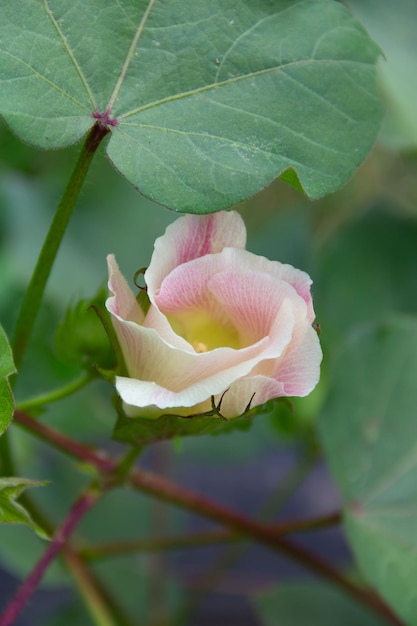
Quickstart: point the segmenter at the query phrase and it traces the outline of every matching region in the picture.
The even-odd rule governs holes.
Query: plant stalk
[[[58,431],[34,419],[20,411],[16,410],[14,414],[14,422],[18,424],[36,436],[41,440],[48,443],[69,456],[94,467],[99,471],[103,473],[112,473],[117,466],[117,462],[105,453],[101,453],[86,445],[78,442],[62,434]]]
[[[16,369],[20,368],[33,328],[36,319],[47,282],[64,234],[66,229],[86,175],[96,150],[105,136],[109,131],[108,127],[100,122],[96,122],[89,132],[66,188],[59,204],[38,258],[37,262],[23,300],[17,320],[12,341],[13,352]]]
[[[83,598],[90,614],[96,626],[133,626],[131,621],[114,602],[102,585],[93,574],[86,566],[83,559],[73,549],[66,547],[63,553],[66,563],[74,578],[79,591]]]
[[[282,553],[301,564],[309,570],[339,587],[361,604],[369,608],[394,626],[405,626],[384,601],[372,591],[355,584],[333,567],[309,551],[284,537],[277,535],[273,527],[247,517],[236,511],[188,490],[157,475],[134,468],[126,478],[132,487],[146,493],[229,527],[239,534],[249,537]],[[16,421],[39,437],[72,456],[90,464],[106,474],[113,472],[117,466],[117,462],[107,455],[102,455],[98,452],[68,438],[23,414],[16,411],[15,416]]]
[[[46,405],[60,400],[72,394],[81,389],[85,386],[93,379],[95,374],[88,372],[83,374],[69,383],[51,391],[43,393],[18,403],[15,407],[20,411],[29,413],[35,409],[41,408]]]
[[[37,563],[32,571],[19,588],[14,596],[6,607],[0,618],[0,626],[11,626],[15,621],[35,590],[49,566],[55,558],[64,547],[71,534],[81,519],[96,502],[100,496],[100,492],[89,489],[80,496],[75,503],[61,526],[56,530],[53,541],[49,545]]]
[[[116,543],[106,543],[88,546],[78,550],[78,554],[88,561],[137,552],[155,552],[188,548],[198,548],[226,543],[238,543],[248,538],[229,529],[218,529],[204,532],[190,534],[167,536],[162,536]],[[339,524],[341,520],[340,512],[304,520],[295,520],[274,524],[271,527],[277,535],[285,535],[304,532],[326,528]]]

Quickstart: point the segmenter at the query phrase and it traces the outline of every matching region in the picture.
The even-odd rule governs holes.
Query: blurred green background
[[[248,227],[248,250],[290,264],[309,272],[314,281],[313,294],[325,357],[321,384],[309,398],[294,401],[294,414],[283,404],[273,415],[256,418],[250,433],[185,439],[178,451],[167,445],[157,446],[145,456],[146,464],[171,476],[245,510],[257,505],[277,488],[291,466],[302,454],[303,442],[315,435],[310,431],[326,395],[332,363],[349,332],[366,321],[385,318],[392,312],[417,313],[417,79],[417,40],[415,36],[417,6],[414,0],[402,0],[394,6],[387,0],[352,0],[348,4],[381,46],[387,61],[381,61],[380,84],[387,106],[387,116],[378,144],[347,186],[331,196],[313,203],[280,180],[238,207]],[[94,295],[106,280],[106,255],[114,252],[125,276],[132,281],[135,270],[148,264],[154,241],[178,215],[145,199],[113,170],[101,151],[91,168],[48,285],[47,295],[16,391],[18,401],[63,384],[79,374],[78,368],[59,357],[54,350],[54,333],[68,306]],[[12,330],[16,311],[79,147],[47,153],[19,143],[4,126],[0,127],[0,318],[9,334]],[[156,519],[167,518],[161,529],[190,528],[189,518],[171,508],[167,511],[150,503],[149,499],[123,491],[110,494],[84,522],[79,532],[80,542],[137,538],[151,532]],[[81,486],[90,479],[85,469],[50,450],[23,433],[12,430],[12,443],[22,477],[53,481],[34,495],[54,522],[59,522]],[[41,420],[85,442],[104,442],[110,437],[115,418],[111,403],[112,389],[104,381],[94,381],[87,389],[50,407]],[[109,582],[133,617],[146,610],[151,584],[149,556],[122,557],[96,566],[103,582]],[[43,544],[25,528],[2,527],[0,547],[0,565],[19,577],[28,571]],[[305,494],[289,512],[323,514],[337,505],[337,495],[320,469],[317,484],[309,485],[317,501]],[[168,594],[177,608],[184,597],[175,578],[193,588],[191,580],[199,564],[170,560],[164,570],[170,573]],[[233,595],[255,591],[274,581],[274,565],[260,576],[265,555],[257,555],[256,576],[248,573],[233,579]],[[63,596],[62,602],[68,602],[68,623],[90,624],[89,619],[72,596]],[[54,567],[45,583],[60,585],[69,579],[62,569]],[[341,540],[336,546],[343,563],[348,558]],[[66,618],[63,612],[54,623],[64,626]],[[217,616],[216,624],[222,624],[224,607]],[[324,483],[328,496],[317,497]],[[118,444],[110,444],[116,452],[122,449]],[[39,617],[39,624],[46,624],[45,617]]]

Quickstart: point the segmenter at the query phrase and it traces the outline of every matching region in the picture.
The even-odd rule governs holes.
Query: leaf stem
[[[9,434],[6,430],[0,438],[0,476],[13,476],[15,473],[13,460],[11,452],[11,448],[10,443]]]
[[[91,616],[97,626],[132,626],[132,622],[129,619],[114,602],[100,583],[93,574],[86,566],[83,560],[78,553],[67,546],[63,553],[66,563],[74,578],[78,588],[87,606]]]
[[[131,485],[143,492],[150,494],[220,523],[224,524],[243,534],[277,551],[298,562],[309,570],[339,587],[358,602],[372,609],[377,614],[396,626],[406,626],[375,593],[356,584],[347,578],[336,569],[305,548],[281,536],[277,535],[271,527],[247,517],[236,511],[213,501],[207,499],[199,494],[191,492],[156,475],[137,469],[130,475]]]
[[[258,513],[259,519],[265,521],[270,520],[281,511],[293,495],[311,472],[317,460],[317,450],[309,444],[305,444],[306,446],[302,453],[300,458],[297,460],[277,486],[269,495],[262,504]]]
[[[11,626],[15,621],[33,593],[51,563],[54,559],[64,547],[71,534],[81,519],[96,502],[100,496],[100,492],[90,488],[78,498],[61,526],[56,530],[53,541],[49,545],[37,563],[32,571],[19,588],[14,596],[6,607],[0,618],[0,626]]]
[[[146,8],[139,24],[136,30],[124,62],[107,106],[106,111],[110,112],[112,109],[116,101],[125,78],[131,62],[134,56],[138,41],[142,33],[148,18],[152,10],[155,0],[149,0],[147,8]]]
[[[18,410],[14,412],[14,421],[43,441],[47,442],[66,454],[83,462],[91,465],[101,472],[108,473],[114,471],[117,465],[116,461],[104,453],[97,452],[92,448],[84,444],[79,443],[72,439],[30,417]]]
[[[93,157],[99,145],[109,130],[106,125],[96,122],[89,132],[66,188],[59,204],[38,258],[33,274],[25,294],[17,320],[12,343],[15,364],[17,369],[20,367],[32,332],[34,323],[38,313],[46,284],[71,215]]]
[[[227,529],[217,529],[198,533],[172,536],[164,536],[131,541],[108,544],[99,544],[79,549],[78,554],[87,560],[93,560],[136,552],[155,552],[188,548],[197,548],[224,543],[238,542],[248,539],[242,535]],[[305,520],[293,520],[272,525],[271,527],[277,535],[283,535],[320,529],[339,524],[341,520],[341,513],[333,513],[328,515]]]
[[[157,475],[134,468],[127,477],[132,487],[229,527],[239,534],[249,537],[282,553],[301,564],[306,568],[339,587],[361,604],[369,608],[395,626],[406,626],[379,597],[373,592],[352,582],[336,569],[306,549],[283,537],[276,534],[273,527],[247,517],[236,511],[188,490]],[[117,466],[117,462],[113,459],[71,439],[17,411],[15,415],[16,421],[39,437],[70,455],[94,466],[98,470],[107,474],[113,472]]]
[[[60,400],[76,392],[88,384],[94,377],[94,373],[90,372],[86,372],[69,383],[51,391],[41,394],[18,403],[17,403],[16,408],[21,411],[29,413],[35,409],[41,408],[46,405]]]

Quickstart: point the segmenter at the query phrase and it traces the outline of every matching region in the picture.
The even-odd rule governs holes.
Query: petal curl
[[[245,282],[245,275],[249,272],[267,274],[279,281],[283,281],[291,285],[302,299],[306,302],[308,322],[312,323],[315,317],[310,290],[312,281],[308,274],[289,265],[267,259],[245,250],[227,247],[223,249],[221,253],[199,258],[181,265],[173,269],[162,281],[159,288],[154,290],[154,301],[160,309],[168,313],[174,313],[178,310],[189,308],[211,307],[211,301],[207,294],[206,287],[209,279],[217,273],[224,271],[239,273]]]
[[[258,341],[263,337],[268,336],[278,342],[280,334],[287,323],[293,324],[294,318],[294,307],[303,310],[305,316],[306,305],[292,286],[278,278],[265,273],[252,271],[224,271],[214,275],[209,282],[210,290],[224,312],[239,331],[242,345],[249,345]],[[290,318],[285,321],[284,314],[285,310]],[[282,306],[287,303],[287,308]]]
[[[231,385],[228,390],[224,393],[220,410],[222,415],[228,419],[237,417],[243,414],[249,403],[253,407],[262,404],[271,399],[286,395],[284,392],[284,388],[283,384],[275,380],[265,376],[258,375],[256,376],[249,376],[238,380]],[[219,397],[215,399],[219,402]]]
[[[283,384],[285,393],[282,395],[303,397],[309,394],[316,386],[320,377],[320,366],[322,359],[322,352],[318,336],[315,330],[309,325],[299,320],[294,329],[292,340],[285,353],[277,362],[277,366],[274,373],[274,378]]]
[[[164,278],[176,267],[191,260],[220,252],[226,247],[244,248],[246,244],[246,228],[240,215],[234,211],[223,211],[205,216],[191,215],[183,216],[169,226],[164,234],[155,241],[154,250],[149,267],[145,273],[145,280],[148,287],[149,298],[153,301],[153,294],[160,286]]]
[[[109,274],[108,287],[112,294],[106,301],[106,307],[109,312],[123,319],[132,321],[138,324],[143,323],[144,318],[144,314],[126,280],[120,271],[114,255],[110,254],[107,259]]]
[[[170,407],[189,407],[200,403],[217,394],[221,393],[235,381],[251,372],[257,365],[266,359],[275,360],[284,352],[291,338],[295,321],[291,311],[291,302],[285,301],[278,314],[279,336],[273,339],[266,337],[254,344],[238,350],[231,348],[219,348],[203,353],[187,352],[168,345],[155,330],[114,318],[113,322],[122,347],[130,378],[118,378],[116,384],[117,390],[125,403],[139,407],[154,405],[162,409]]]

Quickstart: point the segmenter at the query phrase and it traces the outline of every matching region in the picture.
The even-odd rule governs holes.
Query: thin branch
[[[94,378],[95,374],[91,372],[83,373],[83,374],[69,383],[58,388],[27,399],[22,401],[17,404],[17,409],[22,412],[29,412],[36,408],[40,408],[47,404],[58,401],[74,393],[84,387]]]
[[[109,131],[108,127],[97,122],[91,129],[84,143],[80,154],[57,209],[41,250],[19,312],[14,332],[12,343],[14,361],[17,369],[19,369],[28,344],[39,309],[47,282],[62,240],[93,157],[100,143]]]
[[[49,566],[59,553],[64,547],[68,539],[78,523],[97,501],[101,494],[97,491],[90,488],[82,494],[76,501],[63,523],[56,531],[53,540],[48,546],[44,553],[39,560],[32,571],[19,588],[14,596],[6,607],[0,618],[0,626],[11,626],[15,621],[22,610],[35,590]]]
[[[63,553],[66,563],[72,574],[93,620],[97,626],[133,626],[132,622],[122,609],[118,606],[103,586],[86,566],[83,560],[76,551],[66,546]]]
[[[111,473],[116,468],[117,462],[106,454],[102,452],[97,452],[94,448],[78,442],[62,434],[58,431],[37,421],[18,410],[14,412],[14,421],[30,432],[35,435],[40,439],[50,444],[71,457],[93,466],[98,470],[105,473]]]
[[[187,490],[156,475],[136,469],[131,475],[131,483],[133,487],[208,518],[226,525],[243,534],[250,537],[298,562],[321,577],[336,585],[355,599],[359,603],[373,609],[373,611],[396,626],[405,626],[386,604],[374,593],[357,585],[344,576],[336,569],[306,549],[285,538],[276,535],[271,527],[246,517],[238,512]]]
[[[246,517],[238,512],[186,489],[154,474],[134,468],[127,477],[132,487],[183,508],[232,528],[238,533],[248,536],[285,554],[290,558],[297,561],[320,576],[338,586],[362,604],[366,606],[395,626],[406,626],[376,594],[353,583],[334,568],[307,550],[282,537],[276,535],[271,527]],[[16,421],[39,437],[72,456],[92,465],[105,474],[111,474],[117,466],[117,462],[107,455],[101,454],[64,436],[17,411],[15,415]]]
[[[79,549],[78,554],[87,560],[93,560],[137,552],[155,552],[188,548],[197,548],[225,543],[239,542],[248,538],[229,529],[216,529],[209,531],[190,534],[190,533],[173,536],[160,537],[124,542],[100,544]],[[320,529],[339,524],[341,520],[341,513],[334,513],[329,515],[305,520],[297,520],[271,525],[270,528],[278,535],[284,536],[288,534]]]

